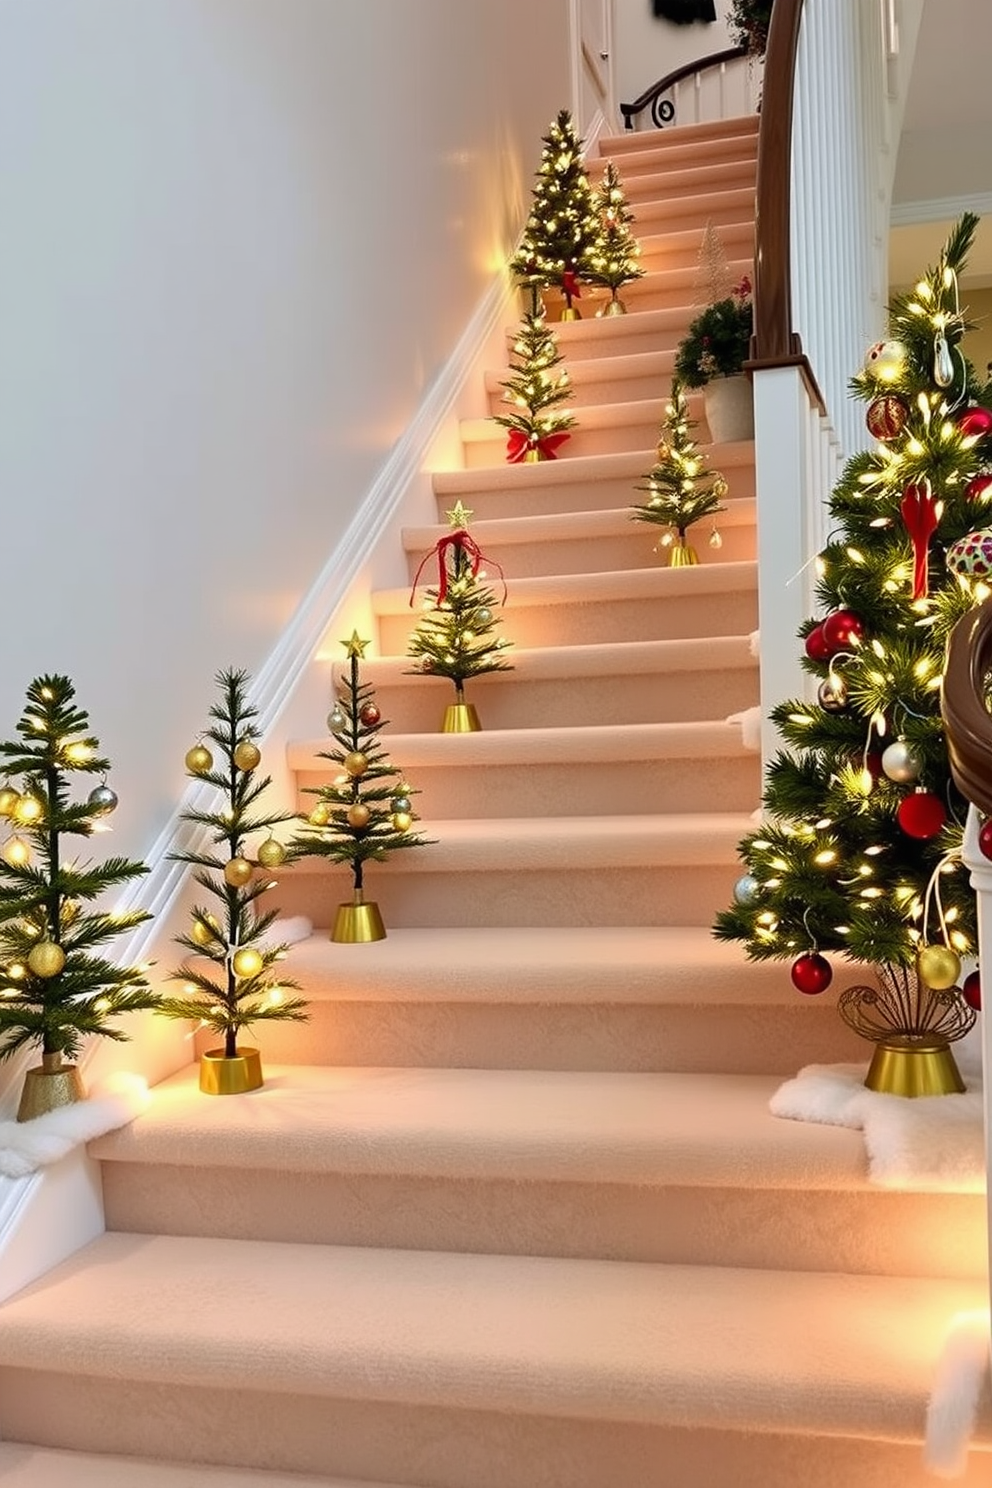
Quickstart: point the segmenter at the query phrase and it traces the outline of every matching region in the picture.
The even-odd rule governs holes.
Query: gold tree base
[[[581,313],[575,306],[566,306],[560,311],[560,321],[574,321],[582,318]]]
[[[365,903],[357,893],[353,903],[343,903],[338,906],[330,938],[332,942],[351,944],[368,943],[386,938],[386,930],[376,902]]]
[[[866,1087],[873,1091],[910,1098],[938,1096],[965,1092],[965,1087],[948,1044],[921,1039],[894,1038],[890,1041],[877,1044],[865,1082]]]
[[[464,733],[480,731],[482,727],[474,705],[470,703],[455,703],[447,706],[442,721],[441,732],[446,733]]]
[[[699,561],[697,553],[690,544],[682,540],[676,540],[671,546],[669,552],[669,566],[676,567],[698,565]]]
[[[225,1056],[224,1049],[215,1049],[204,1052],[200,1061],[199,1086],[201,1092],[211,1095],[227,1095],[240,1094],[259,1088],[264,1084],[259,1050],[251,1047],[239,1047],[234,1057]]]
[[[627,308],[623,302],[615,298],[609,301],[599,314],[603,317],[612,317],[627,314]]]
[[[543,458],[539,449],[532,447],[525,452],[523,463],[539,463]]]
[[[77,1066],[61,1064],[61,1055],[43,1055],[43,1065],[27,1070],[16,1117],[17,1122],[25,1122],[50,1112],[86,1099],[86,1090]]]

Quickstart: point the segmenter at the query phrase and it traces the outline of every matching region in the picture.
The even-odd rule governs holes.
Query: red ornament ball
[[[980,473],[967,482],[964,491],[966,499],[970,501],[981,500],[992,494],[992,473]]]
[[[918,791],[904,798],[896,813],[899,826],[908,836],[923,840],[933,838],[941,831],[946,819],[946,810],[942,801],[931,793],[924,791]]]
[[[957,413],[954,417],[962,436],[983,438],[992,433],[992,412],[978,405],[973,405]]]
[[[362,706],[359,713],[360,722],[367,727],[372,727],[379,723],[381,715],[379,708],[373,703],[369,702]]]
[[[856,613],[848,609],[840,609],[827,616],[822,623],[824,641],[830,649],[830,654],[858,646],[864,638],[864,623]]]
[[[818,953],[808,953],[798,958],[792,965],[790,975],[797,990],[806,995],[817,995],[826,990],[832,979],[832,969],[827,959]]]
[[[982,1005],[980,971],[976,968],[965,978],[961,989],[964,1000],[969,1006],[977,1011],[981,1010]]]
[[[828,660],[831,654],[831,650],[827,644],[823,631],[822,623],[817,625],[806,635],[804,644],[806,656],[811,660],[820,662]]]
[[[980,829],[978,839],[979,848],[985,857],[992,860],[992,816],[985,821]]]
[[[898,437],[905,425],[909,410],[904,401],[893,393],[876,397],[868,407],[866,415],[867,428],[874,438],[884,441]]]

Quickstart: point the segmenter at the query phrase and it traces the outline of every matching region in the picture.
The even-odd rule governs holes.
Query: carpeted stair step
[[[868,1274],[981,1277],[986,1249],[984,1195],[969,1192],[926,1196],[875,1189],[866,1180],[863,1140],[857,1131],[778,1120],[767,1111],[778,1078],[763,1076],[284,1066],[267,1065],[264,1089],[225,1101],[203,1101],[195,1065],[156,1088],[146,1115],[89,1145],[102,1164],[108,1229],[127,1232],[305,1243]]]
[[[589,455],[624,452],[656,447],[660,421],[663,415],[662,395],[653,398],[586,406],[574,410],[578,422],[570,431],[568,440],[557,459],[563,460]],[[464,450],[466,468],[473,469],[496,466],[506,462],[508,432],[489,418],[460,420],[459,433]]]
[[[3,1442],[0,1446],[0,1476],[5,1488],[382,1488],[386,1486],[341,1479],[241,1468],[219,1467],[200,1464],[57,1450]]]
[[[467,688],[485,729],[542,727],[548,719],[565,726],[610,720],[620,727],[627,723],[674,722],[728,716],[757,703],[759,674],[748,636],[719,636],[687,640],[649,641],[528,649],[514,646],[507,654],[513,674],[492,674],[471,680]],[[409,732],[438,731],[446,705],[454,698],[449,680],[408,674],[410,659],[401,655],[367,659],[362,676],[375,688],[377,701],[388,724],[381,742],[389,750],[393,728]]]
[[[399,761],[415,788],[417,814],[436,822],[459,817],[531,817],[679,813],[685,811],[747,812],[757,808],[761,797],[760,757],[743,743],[741,725],[720,720],[685,723],[594,724],[490,730],[467,734],[392,732],[389,739],[389,758]],[[325,738],[289,742],[286,759],[298,782],[297,809],[308,812],[318,789],[332,784],[341,767],[319,755],[328,746]]]
[[[724,191],[733,193],[750,188],[753,193],[756,176],[756,161],[755,157],[733,158],[725,161],[686,166],[659,156],[652,169],[628,174],[621,171],[625,194],[636,218],[640,203],[650,201],[673,201],[710,194],[717,200]]]
[[[641,278],[625,286],[621,296],[631,313],[652,310],[677,308],[682,310],[687,326],[700,299],[699,274],[698,261],[685,266],[648,272]],[[738,257],[728,257],[727,270],[731,283],[735,283],[746,275],[753,277],[752,255],[748,253]],[[544,295],[549,323],[556,325],[562,300],[555,290],[547,290]],[[596,304],[586,315],[581,299],[577,307],[584,318],[595,318]]]
[[[307,1024],[263,1023],[251,1032],[268,1062],[309,1064],[706,1073],[782,1074],[809,1063],[864,1060],[864,1046],[842,1023],[835,1009],[836,995],[855,977],[839,965],[830,992],[812,1001],[797,995],[782,964],[746,962],[739,947],[714,941],[708,926],[547,927],[399,929],[391,923],[385,940],[358,947],[331,942],[326,927],[290,949],[286,968],[302,985],[311,1007]]]
[[[651,400],[656,404],[655,423],[659,424],[665,411],[661,404],[670,394],[675,358],[675,351],[632,354],[626,357],[588,358],[569,370],[569,383],[574,397],[562,409],[580,418],[583,411],[590,406]],[[492,415],[510,412],[513,406],[507,399],[502,385],[510,374],[505,370],[491,369],[485,373],[484,383]]]
[[[755,188],[750,184],[741,188],[723,190],[717,195],[690,195],[637,202],[632,231],[641,248],[641,267],[663,267],[663,262],[653,263],[654,257],[667,260],[666,245],[672,238],[672,247],[679,257],[671,260],[672,266],[678,261],[685,262],[686,245],[694,255],[690,262],[697,262],[703,234],[708,223],[713,223],[728,256],[733,242],[740,240],[747,244],[745,255],[753,254]]]
[[[749,562],[730,562],[673,569],[669,567],[586,574],[569,574],[517,580],[510,588],[504,612],[503,634],[518,646],[567,645],[623,641],[696,637],[715,631],[723,633],[750,633],[756,626],[756,565]],[[374,613],[378,621],[381,652],[406,655],[410,634],[416,623],[408,589],[377,591],[373,596]]]
[[[739,871],[736,844],[753,823],[746,814],[685,813],[674,815],[469,819],[419,823],[431,845],[398,853],[368,870],[365,896],[379,902],[386,927],[499,926],[577,926],[710,925],[715,906],[728,903]],[[349,872],[310,856],[281,871],[270,904],[287,914],[307,916],[314,924],[331,924],[337,903],[351,899]]]
[[[578,361],[591,357],[598,358],[674,350],[685,333],[694,311],[690,303],[683,306],[655,310],[639,309],[638,313],[606,318],[593,316],[574,321],[554,321],[553,326],[558,344],[571,371]],[[508,354],[514,338],[515,327],[508,327],[506,341]]]
[[[601,160],[614,158],[621,172],[648,168],[655,157],[661,154],[674,165],[679,163],[688,168],[707,159],[715,161],[749,154],[757,158],[758,115],[750,114],[733,118],[712,120],[673,128],[633,130],[600,137],[595,147]],[[596,167],[595,155],[589,163],[591,170]]]
[[[508,584],[522,577],[666,566],[668,559],[664,538],[672,535],[664,528],[632,519],[630,505],[620,509],[513,517],[472,523],[472,535],[484,554],[482,570],[497,594],[501,594],[500,568]],[[753,498],[734,500],[730,494],[718,516],[701,521],[689,530],[689,540],[700,562],[752,561],[755,557],[756,504]],[[451,526],[408,528],[401,533],[412,583],[425,557]],[[422,568],[420,586],[437,582],[437,563]],[[648,502],[649,495],[630,487],[629,500]],[[716,547],[712,540],[714,527],[719,535]]]
[[[791,1481],[871,1483],[871,1470],[835,1479],[837,1463],[891,1444],[919,1446],[929,1388],[949,1317],[988,1302],[984,1282],[747,1269],[105,1234],[0,1309],[0,1431],[7,1440],[109,1452],[460,1488],[533,1488],[553,1482],[585,1488],[672,1488],[693,1481],[721,1486],[784,1482],[799,1443],[808,1468]]]
[[[605,506],[628,509],[634,498],[636,485],[655,463],[660,413],[649,440],[642,449],[602,455],[576,455],[569,444],[562,459],[515,465],[508,464],[502,456],[500,462],[484,469],[435,472],[431,478],[437,502],[439,520],[459,499],[473,511],[473,524],[490,519],[581,511],[601,511]],[[716,445],[703,443],[699,430],[700,450],[710,468],[722,471],[735,498],[755,497],[754,441]],[[702,416],[701,399],[696,413]]]

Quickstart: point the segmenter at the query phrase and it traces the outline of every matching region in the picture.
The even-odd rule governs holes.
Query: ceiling
[[[894,180],[890,250],[890,282],[894,287],[912,281],[924,266],[933,262],[952,222],[967,208],[983,215],[963,282],[977,286],[992,285],[992,152],[987,143],[992,117],[992,3],[988,0],[925,0],[906,103]]]

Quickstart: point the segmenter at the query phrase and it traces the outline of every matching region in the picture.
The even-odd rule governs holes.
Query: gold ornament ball
[[[250,880],[253,873],[253,866],[245,857],[237,856],[228,861],[224,867],[224,878],[230,887],[244,887]]]
[[[368,768],[368,758],[362,751],[352,751],[346,755],[344,762],[344,768],[351,777],[357,778],[365,774]]]
[[[235,765],[243,771],[248,771],[257,767],[261,760],[261,752],[255,743],[249,739],[244,739],[237,744],[234,750],[233,757]]]
[[[408,831],[412,823],[412,817],[409,812],[401,811],[393,813],[392,823],[395,830],[402,832]]]
[[[670,445],[662,438],[658,443],[656,452],[658,462],[662,463],[670,457],[671,452]]]
[[[10,817],[19,798],[19,793],[9,786],[0,789],[0,816],[6,817]]]
[[[371,815],[369,807],[363,803],[357,802],[349,807],[347,813],[348,824],[353,828],[360,829],[367,826]]]
[[[22,838],[15,835],[8,839],[0,850],[0,855],[9,866],[17,868],[26,866],[31,860],[31,850],[29,844]]]
[[[273,836],[269,836],[259,846],[257,854],[258,862],[266,868],[274,868],[280,866],[286,859],[286,847]]]
[[[321,802],[314,807],[309,814],[308,821],[312,826],[322,827],[327,825],[330,820],[331,814],[331,808],[327,803]]]
[[[262,969],[264,964],[262,955],[258,950],[252,947],[243,947],[236,951],[232,959],[232,967],[236,976],[242,979],[247,979],[257,976]]]
[[[17,797],[12,814],[13,818],[21,825],[31,825],[39,821],[43,814],[43,803],[31,794],[25,794]]]
[[[188,772],[195,775],[203,774],[211,770],[213,765],[213,757],[210,751],[201,743],[191,748],[185,755],[185,766]]]
[[[941,945],[932,945],[921,948],[918,954],[918,968],[921,979],[931,990],[946,990],[955,985],[961,970],[960,957],[951,948]]]
[[[203,947],[211,946],[218,938],[215,926],[197,917],[193,922],[190,933],[191,939],[197,944]]]
[[[44,978],[54,977],[63,969],[65,962],[65,953],[58,944],[48,941],[40,941],[31,950],[27,959],[29,969],[37,976]]]

